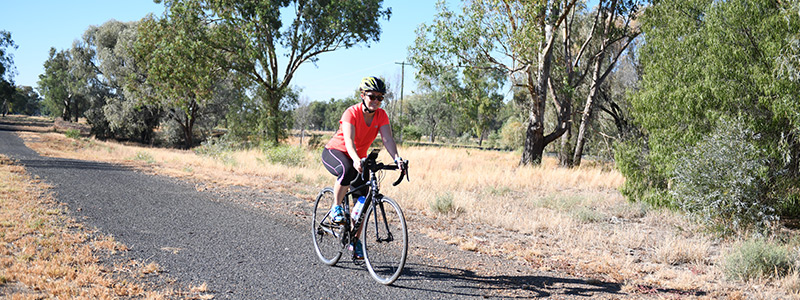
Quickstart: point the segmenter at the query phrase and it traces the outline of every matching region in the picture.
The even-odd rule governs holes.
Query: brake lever
[[[397,186],[402,180],[405,174],[406,181],[410,181],[408,173],[408,160],[404,160],[403,168],[401,169],[401,173],[397,180],[393,183],[393,186]]]

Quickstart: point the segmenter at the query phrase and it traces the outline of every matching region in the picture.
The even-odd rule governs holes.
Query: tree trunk
[[[524,149],[520,163],[519,165],[540,164],[542,159],[545,145],[543,131],[542,125],[531,122],[528,126],[526,132],[526,136],[524,144]]]
[[[573,159],[574,166],[578,166],[581,164],[581,160],[585,143],[586,128],[591,119],[593,104],[599,89],[599,85],[602,84],[601,71],[603,61],[608,48],[610,31],[614,17],[607,17],[605,23],[606,21],[603,37],[604,38],[598,53],[593,67],[589,93],[581,116],[581,121],[576,142],[576,146]],[[616,6],[616,1],[612,1],[611,8],[613,10]]]
[[[584,148],[585,142],[586,129],[591,119],[593,104],[598,88],[602,54],[595,64],[591,86],[584,109],[581,116],[581,121],[576,142],[575,153],[574,152],[573,162],[575,166],[579,166],[581,162],[582,154]]]
[[[572,136],[571,131],[571,124],[566,130],[565,134],[561,138],[561,145],[558,156],[559,162],[559,166],[563,167],[570,168],[574,166],[572,158],[572,149],[574,149],[571,144],[571,140]]]
[[[529,123],[523,148],[523,154],[519,165],[540,164],[542,159],[544,148],[546,145],[544,135],[544,118],[546,105],[547,91],[552,60],[552,56],[554,32],[554,26],[548,23],[544,28],[545,41],[538,56],[538,64],[536,72],[536,82],[534,83],[530,65],[528,66],[527,79],[527,84],[528,90],[532,98],[532,104],[529,113]]]
[[[191,149],[192,146],[194,146],[193,129],[193,125],[194,125],[199,108],[199,106],[195,100],[192,100],[189,106],[189,112],[186,116],[186,120],[184,124],[182,124],[185,140],[185,149]]]

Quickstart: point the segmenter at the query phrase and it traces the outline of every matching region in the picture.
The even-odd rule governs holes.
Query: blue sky
[[[17,85],[36,86],[39,74],[43,73],[43,63],[47,60],[49,50],[52,46],[59,50],[70,48],[74,40],[79,39],[89,26],[102,24],[111,19],[125,22],[139,20],[150,12],[159,15],[164,11],[163,5],[154,3],[150,0],[78,0],[64,1],[29,0],[25,1],[9,1],[3,4],[4,11],[0,23],[0,30],[10,31],[18,49],[11,51],[18,72],[14,78]],[[320,55],[316,66],[308,63],[301,67],[295,75],[292,84],[303,89],[301,95],[311,100],[325,100],[350,96],[358,85],[362,77],[372,75],[385,77],[391,86],[400,86],[401,65],[395,63],[406,60],[408,46],[414,42],[415,30],[420,23],[430,23],[435,13],[435,0],[384,0],[384,7],[392,7],[392,15],[389,21],[382,21],[382,32],[380,42],[372,43],[369,47],[361,46]],[[406,64],[404,92],[407,96],[416,86],[413,68]]]

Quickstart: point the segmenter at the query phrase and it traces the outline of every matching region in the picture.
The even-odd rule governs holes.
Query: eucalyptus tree
[[[592,58],[591,73],[589,84],[589,90],[581,116],[581,120],[576,143],[573,160],[574,165],[580,165],[584,147],[587,127],[593,112],[600,88],[608,76],[615,68],[620,57],[641,32],[635,22],[639,8],[645,1],[600,0],[596,14],[595,21],[590,39],[594,38],[596,30],[599,35],[595,37],[600,41],[599,46]]]
[[[194,145],[194,125],[201,116],[203,109],[213,100],[215,84],[226,78],[227,73],[217,62],[217,52],[204,43],[211,33],[211,28],[195,14],[196,6],[188,5],[172,6],[170,14],[162,18],[157,18],[151,15],[141,20],[138,26],[137,38],[134,47],[136,61],[145,74],[140,82],[131,82],[126,86],[149,103],[158,105],[163,108],[168,118],[176,123],[183,135],[184,147],[188,148]]]
[[[0,30],[0,99],[2,99],[2,103],[0,106],[0,112],[4,116],[6,115],[8,108],[8,104],[14,93],[14,86],[13,82],[14,66],[13,55],[8,51],[17,48],[17,46],[11,37],[11,33],[4,30]]]
[[[95,77],[94,69],[90,66],[84,58],[88,56],[87,49],[81,45],[81,41],[75,41],[71,49],[58,51],[54,48],[50,48],[49,57],[44,64],[44,74],[39,74],[38,88],[44,99],[44,104],[53,115],[67,121],[77,122],[79,117],[83,116],[88,107],[87,95],[91,80]]]
[[[159,125],[160,117],[160,108],[140,100],[126,85],[130,83],[137,84],[139,79],[144,78],[144,71],[136,64],[133,46],[137,35],[138,22],[121,22],[114,20],[110,20],[99,26],[90,26],[83,35],[83,44],[88,54],[85,58],[94,69],[96,74],[88,96],[90,101],[89,108],[85,113],[88,122],[92,127],[92,134],[99,138],[112,138],[120,140],[129,140],[144,143],[152,143],[155,137],[154,130]]]
[[[40,112],[40,102],[41,100],[39,94],[35,91],[33,87],[27,86],[17,86],[9,106],[10,111],[16,114],[33,115],[38,115]]]
[[[321,54],[379,40],[380,32],[379,20],[390,17],[391,9],[382,9],[382,0],[305,1],[297,0],[263,1],[238,0],[234,1],[209,0],[164,0],[169,15],[184,14],[197,18],[197,23],[208,27],[210,31],[206,34],[195,36],[197,44],[218,51],[221,58],[218,62],[223,68],[235,70],[260,87],[258,94],[260,106],[256,108],[261,114],[253,128],[259,129],[258,135],[264,135],[276,143],[286,136],[286,112],[281,109],[287,106],[281,102],[291,99],[290,83],[299,67],[306,62],[316,62]],[[291,15],[282,16],[283,12]]]
[[[592,11],[585,9],[582,2],[568,17],[558,34],[557,52],[555,56],[554,73],[549,79],[548,85],[557,99],[554,103],[562,116],[571,116],[569,122],[574,126],[567,126],[565,133],[562,137],[559,152],[559,165],[569,167],[580,164],[587,134],[597,102],[600,90],[609,74],[616,70],[618,60],[627,50],[629,45],[640,33],[636,19],[640,9],[648,1],[630,0],[600,0]],[[583,109],[577,115],[573,114],[573,105],[582,105]],[[572,128],[577,125],[578,133],[573,142]],[[585,99],[582,103],[576,100],[585,92]]]
[[[446,99],[446,95],[433,91],[426,91],[412,95],[408,98],[406,107],[411,120],[413,120],[412,125],[418,126],[428,137],[428,141],[432,143],[436,143],[436,138],[440,133],[444,131],[446,126],[453,123],[454,114],[451,106]]]
[[[410,48],[411,62],[419,69],[422,76],[437,77],[447,68],[469,67],[504,73],[512,78],[512,83],[519,86],[527,96],[529,101],[525,142],[520,164],[538,164],[541,160],[545,146],[560,137],[567,129],[569,116],[559,112],[555,128],[545,136],[545,113],[549,78],[551,73],[555,40],[555,32],[572,10],[577,0],[546,1],[492,0],[471,0],[465,2],[460,13],[451,12],[441,0],[437,5],[439,11],[432,24],[418,27],[415,45]]]

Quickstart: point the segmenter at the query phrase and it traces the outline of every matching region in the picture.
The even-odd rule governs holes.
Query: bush
[[[445,193],[447,194],[437,196],[434,201],[429,203],[429,205],[432,211],[444,214],[446,214],[454,210],[453,207],[453,196],[449,193]]]
[[[784,246],[769,242],[759,239],[754,240],[748,240],[735,249],[726,257],[723,268],[725,274],[729,279],[746,280],[761,278],[773,278],[785,276],[793,270],[796,257]]]
[[[150,164],[155,163],[155,160],[153,156],[149,153],[145,151],[139,151],[134,155],[133,159],[136,160],[142,161]]]
[[[421,139],[422,135],[422,130],[418,127],[414,125],[409,125],[403,128],[403,136],[405,140],[414,141],[418,141]]]
[[[624,196],[630,200],[645,203],[655,207],[672,207],[675,205],[666,191],[667,187],[667,179],[662,176],[663,171],[658,169],[655,164],[649,160],[653,157],[649,155],[650,150],[646,139],[640,138],[631,138],[615,144],[615,158],[616,168],[623,174],[626,179],[620,191]]]
[[[196,155],[210,157],[214,159],[222,161],[225,165],[236,165],[236,162],[231,153],[239,148],[239,144],[232,139],[227,137],[227,135],[220,138],[213,138],[205,141],[199,146],[193,149]]]
[[[80,138],[80,131],[77,129],[69,129],[64,132],[64,135],[69,138],[78,139]]]
[[[525,136],[525,127],[523,123],[513,119],[509,119],[503,126],[500,131],[500,141],[505,148],[510,149],[517,149],[522,148]]]
[[[677,164],[672,182],[671,193],[679,206],[686,211],[695,216],[710,229],[724,233],[733,232],[742,232],[750,229],[763,230],[768,229],[777,218],[773,200],[769,196],[769,160],[765,152],[756,146],[758,136],[738,122],[724,122],[720,123],[717,130],[694,147]]]
[[[277,146],[267,146],[264,151],[267,161],[275,164],[279,164],[287,166],[306,166],[305,151],[301,147],[285,145],[279,145]]]

